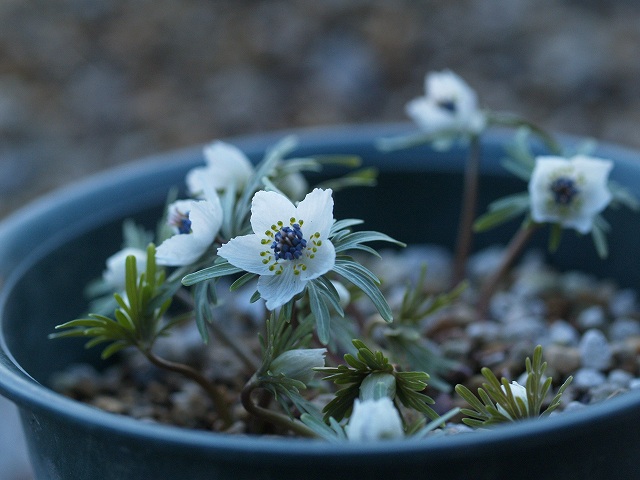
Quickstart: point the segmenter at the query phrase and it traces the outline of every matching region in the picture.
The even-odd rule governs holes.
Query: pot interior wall
[[[82,348],[83,341],[61,340],[53,342],[46,338],[54,326],[82,314],[87,304],[81,290],[88,281],[101,275],[106,257],[119,249],[121,242],[121,219],[131,217],[153,229],[160,215],[163,198],[158,198],[157,207],[140,211],[135,203],[122,210],[120,219],[94,228],[49,251],[32,264],[10,292],[2,314],[7,346],[23,369],[39,382],[46,383],[51,373],[72,362],[89,360],[98,363],[99,348],[87,351]],[[347,147],[347,151],[355,151],[363,156],[366,164],[374,165],[381,170],[378,187],[372,188],[359,188],[336,193],[335,218],[360,218],[366,220],[362,228],[382,231],[406,243],[436,243],[453,249],[458,219],[458,209],[461,192],[461,171],[464,155],[460,152],[437,154],[423,149],[383,154],[370,147]],[[613,256],[606,262],[598,260],[590,238],[578,238],[572,231],[566,234],[560,250],[550,258],[553,263],[564,269],[579,268],[606,277],[612,276],[624,285],[637,286],[640,282],[640,269],[628,269],[628,258],[634,258],[635,242],[629,243],[627,233],[637,231],[637,218],[627,211],[620,210],[607,217],[614,227],[614,234],[609,236]],[[507,176],[496,168],[501,151],[495,146],[483,163],[487,172],[481,179],[480,213],[492,199],[526,189],[524,182]],[[479,234],[475,241],[476,250],[496,243],[506,243],[519,224],[519,219],[488,233]],[[182,179],[187,168],[183,162],[175,165],[168,178]],[[546,231],[539,234],[533,246],[545,248]],[[302,154],[312,154],[323,149],[319,147],[309,147]],[[431,159],[435,155],[435,171],[429,172]],[[339,145],[328,148],[341,153],[344,147]],[[640,183],[640,173],[634,171],[636,186]],[[151,181],[140,178],[140,186]],[[322,178],[311,176],[311,183]],[[443,167],[442,157],[449,162]]]

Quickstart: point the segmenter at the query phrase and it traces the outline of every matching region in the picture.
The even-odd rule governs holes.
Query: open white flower
[[[196,197],[200,197],[206,188],[212,188],[219,192],[232,186],[237,190],[241,190],[253,172],[253,167],[250,161],[242,151],[233,145],[220,141],[216,141],[204,147],[203,151],[206,163],[206,167],[197,167],[188,172],[185,180],[190,193]]]
[[[219,231],[222,224],[223,212],[219,199],[216,194],[209,189],[205,189],[207,193],[206,200],[179,200],[168,206],[168,224],[174,230],[174,235],[164,241],[156,250],[156,260],[159,265],[176,266],[187,265],[194,262],[204,254],[206,250],[210,247]]]
[[[531,215],[533,220],[540,223],[545,222],[557,223],[566,228],[572,228],[582,233],[587,233],[592,229],[594,216],[604,210],[612,199],[612,195],[607,186],[608,177],[613,165],[612,161],[580,155],[568,158],[553,156],[541,156],[536,158],[536,163],[529,184],[529,191],[531,203]]]
[[[124,290],[126,282],[126,258],[129,256],[134,256],[136,260],[136,267],[139,274],[146,269],[147,261],[147,252],[137,248],[127,247],[110,256],[106,261],[106,269],[103,273],[103,280],[115,290],[119,291]]]
[[[424,131],[430,133],[447,132],[460,134],[469,133],[479,133],[484,127],[486,123],[486,115],[479,109],[476,94],[459,76],[448,70],[438,72],[430,72],[425,79],[425,96],[419,97],[412,100],[406,105],[406,112],[418,125]]]
[[[258,282],[258,291],[262,298],[266,300],[266,306],[270,311],[281,306],[303,291],[307,282],[316,278],[332,269],[335,262],[335,249],[328,237],[333,221],[333,202],[331,190],[314,189],[296,206],[284,196],[275,192],[259,191],[253,197],[251,211],[251,225],[254,233],[233,238],[218,249],[218,254],[233,265],[246,271],[260,275]]]
[[[526,388],[513,380],[509,386],[514,399],[521,398],[528,412],[528,401]],[[515,420],[501,405],[497,404],[496,407],[499,412],[509,418]],[[506,393],[504,385],[500,388]]]
[[[389,397],[383,397],[376,400],[369,400],[361,401],[357,399],[354,401],[353,411],[346,428],[347,438],[351,441],[374,441],[400,438],[404,437],[404,432],[401,419],[392,401]]]

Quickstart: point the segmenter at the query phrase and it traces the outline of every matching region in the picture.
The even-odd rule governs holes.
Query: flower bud
[[[273,360],[270,366],[270,372],[274,375],[280,375],[303,382],[305,385],[311,381],[315,373],[313,369],[319,367],[324,367],[325,361],[326,348],[320,348],[316,349],[306,349],[290,350],[283,353]]]
[[[523,400],[526,409],[528,412],[528,403],[527,392],[526,388],[515,381],[512,381],[509,387],[512,394],[517,404],[517,399],[519,398]],[[496,405],[497,410],[502,414],[511,419],[516,420],[500,405]],[[501,388],[506,394],[506,390],[504,384]]]
[[[361,401],[357,399],[355,400],[352,414],[346,429],[347,436],[350,441],[374,441],[388,439],[392,439],[404,437],[404,432],[400,416],[391,399],[387,397],[383,397],[377,400],[369,400]]]
[[[388,373],[380,372],[369,374],[360,385],[359,399],[363,401],[379,399],[383,397],[387,397],[391,399],[395,398],[396,388],[396,379],[392,374]]]
[[[146,251],[136,248],[125,248],[106,259],[106,269],[103,273],[103,280],[115,290],[119,291],[125,289],[126,277],[126,258],[129,256],[134,256],[136,260],[136,265],[138,274],[146,269],[147,255]]]

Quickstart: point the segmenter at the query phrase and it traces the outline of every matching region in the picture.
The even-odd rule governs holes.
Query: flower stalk
[[[317,434],[311,429],[301,422],[293,419],[288,416],[260,406],[253,401],[252,396],[253,392],[260,388],[260,383],[256,375],[253,375],[241,392],[241,402],[246,411],[258,418],[279,427],[292,432],[303,437],[316,438]]]
[[[233,422],[233,418],[227,402],[222,391],[214,384],[208,380],[197,370],[187,365],[169,361],[158,356],[149,350],[140,350],[151,363],[160,368],[180,374],[192,380],[202,387],[212,401],[220,419],[223,421],[223,429],[230,427]]]
[[[536,231],[540,228],[541,224],[531,222],[526,226],[518,230],[506,248],[500,263],[496,269],[484,282],[481,289],[477,304],[477,317],[481,319],[485,318],[488,313],[490,300],[497,289],[501,282],[522,252]]]
[[[457,245],[454,259],[454,263],[451,286],[454,287],[466,278],[466,266],[469,253],[472,247],[473,233],[473,223],[475,219],[478,193],[481,148],[481,144],[479,135],[472,135],[470,143],[469,152],[465,168],[463,194],[461,204],[462,206],[458,229]]]

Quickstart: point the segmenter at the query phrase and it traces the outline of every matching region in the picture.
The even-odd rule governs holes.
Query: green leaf
[[[358,232],[350,233],[341,238],[339,242],[334,243],[336,254],[351,249],[358,249],[361,243],[376,241],[381,241],[393,243],[399,246],[405,247],[406,244],[396,240],[385,234],[373,231],[360,231]]]
[[[184,276],[181,283],[186,286],[190,286],[201,282],[225,276],[243,272],[243,270],[234,266],[225,260],[221,260],[221,261],[211,266],[196,272]]]
[[[343,219],[341,220],[335,221],[331,228],[330,232],[329,237],[331,237],[340,231],[350,227],[364,223],[364,221],[359,219]]]
[[[563,230],[561,225],[556,223],[551,224],[548,246],[549,251],[553,253],[557,251],[561,241]]]
[[[374,275],[365,268],[355,262],[347,260],[339,260],[337,259],[333,269],[337,273],[353,284],[365,293],[371,300],[384,320],[388,322],[393,322],[393,315],[391,309],[376,283],[380,283]]]
[[[316,285],[313,281],[307,284],[307,290],[309,298],[309,305],[312,313],[315,319],[318,337],[321,343],[325,345],[329,342],[330,336],[330,327],[331,317],[326,303],[322,301],[321,296]]]

